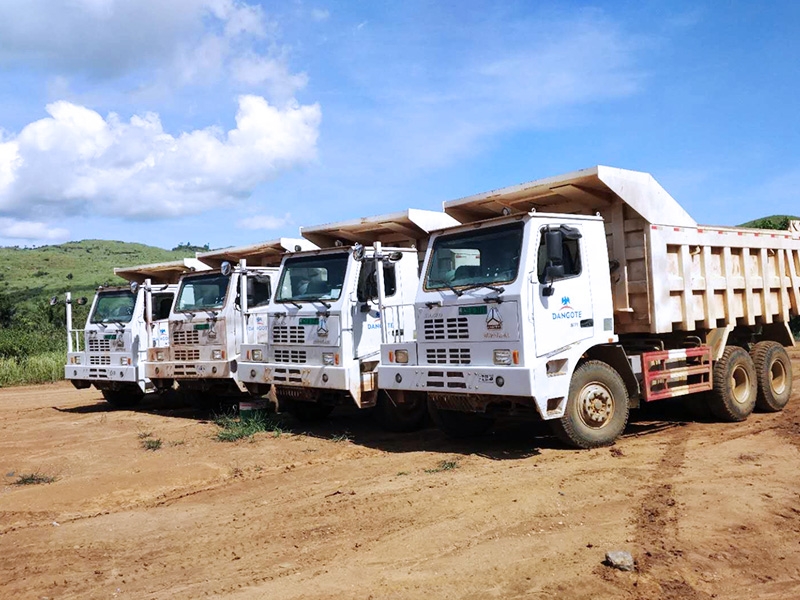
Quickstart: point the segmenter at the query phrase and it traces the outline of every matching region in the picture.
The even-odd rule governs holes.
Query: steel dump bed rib
[[[182,260],[118,268],[114,268],[114,273],[118,276],[128,281],[142,283],[149,278],[154,284],[162,284],[177,283],[181,275],[188,272],[204,270],[208,268],[206,265],[194,258],[186,258]]]

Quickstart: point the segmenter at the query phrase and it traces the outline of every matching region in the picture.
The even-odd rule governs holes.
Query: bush
[[[65,352],[49,352],[23,358],[0,358],[0,387],[29,384],[51,382],[64,379]]]
[[[31,326],[23,327],[0,328],[0,358],[11,358],[21,360],[47,353],[61,353],[63,359],[66,352],[66,331],[46,324],[43,328],[41,325],[35,329]]]

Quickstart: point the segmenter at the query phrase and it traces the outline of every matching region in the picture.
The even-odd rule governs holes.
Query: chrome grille
[[[173,350],[174,354],[174,360],[179,361],[183,361],[200,360],[200,349],[183,350],[179,350],[175,349],[177,350]]]
[[[89,365],[111,365],[111,356],[89,356]]]
[[[469,348],[437,348],[435,349],[427,349],[426,354],[428,364],[471,364],[471,354]]]
[[[468,318],[464,316],[460,317],[436,318],[425,319],[423,324],[425,340],[440,340],[467,339],[469,335]]]
[[[111,340],[101,339],[89,339],[88,346],[88,352],[109,352],[111,349]]]
[[[172,332],[172,345],[194,345],[199,344],[199,333],[195,330],[190,330],[188,331],[176,331]]]
[[[305,364],[307,361],[307,354],[305,350],[276,349],[274,352],[274,360],[278,363],[284,363]]]
[[[289,325],[291,326],[281,325],[274,325],[272,337],[274,343],[302,344],[305,343],[305,328],[302,326]]]

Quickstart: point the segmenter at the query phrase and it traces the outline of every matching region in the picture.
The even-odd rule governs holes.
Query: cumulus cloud
[[[281,172],[314,160],[321,114],[319,106],[292,104],[278,108],[260,96],[244,95],[239,97],[235,128],[226,132],[215,126],[174,135],[165,131],[157,113],[136,114],[127,121],[112,113],[105,118],[91,109],[64,101],[47,105],[48,117],[29,124],[16,135],[0,139],[0,216],[23,219],[46,212],[51,215],[85,213],[149,219],[191,214],[247,197],[257,185],[275,177]]]
[[[0,67],[23,67],[37,69],[61,78],[82,76],[94,81],[132,76],[139,78],[138,85],[168,85],[211,84],[227,77],[230,66],[246,83],[266,85],[258,92],[269,95],[275,90],[282,102],[291,97],[286,90],[293,91],[304,85],[305,75],[293,75],[286,66],[287,48],[278,42],[278,26],[269,20],[261,6],[240,0],[49,0],[9,0],[0,3]]]
[[[70,233],[67,229],[55,227],[51,227],[44,223],[31,221],[19,220],[11,218],[0,218],[0,238],[12,239],[30,241],[64,241],[68,239]]]
[[[238,221],[236,225],[240,228],[251,230],[270,230],[279,229],[285,226],[293,223],[290,213],[286,213],[283,217],[278,217],[271,215],[254,215]]]

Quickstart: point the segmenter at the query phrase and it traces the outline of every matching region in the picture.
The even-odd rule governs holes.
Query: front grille
[[[89,356],[89,365],[111,365],[111,356]]]
[[[184,350],[177,350],[177,349],[173,351],[174,353],[174,360],[179,361],[183,361],[200,360],[200,349]]]
[[[302,374],[300,369],[282,368],[275,368],[273,374],[273,380],[277,383],[302,383]]]
[[[428,364],[471,364],[471,354],[469,348],[437,348],[435,349],[427,349],[426,354]]]
[[[275,325],[273,328],[273,333],[272,335],[273,343],[296,344],[305,344],[305,328],[302,326],[297,326],[293,325],[289,326],[281,325]]]
[[[426,383],[427,387],[457,389],[467,389],[465,373],[462,371],[429,371]]]
[[[89,377],[91,378],[108,379],[108,374],[107,369],[89,368]]]
[[[195,345],[199,344],[199,333],[195,330],[190,330],[188,331],[176,331],[172,332],[172,345]]]
[[[307,361],[307,354],[305,350],[276,349],[274,352],[274,360],[278,363],[284,363],[305,364]]]
[[[468,339],[469,335],[468,317],[451,317],[447,318],[432,318],[423,320],[425,340],[439,340]]]
[[[175,377],[193,377],[197,375],[197,371],[193,365],[176,364],[174,367],[174,373]]]
[[[109,352],[111,348],[110,340],[102,339],[90,339],[88,343],[88,352]]]

